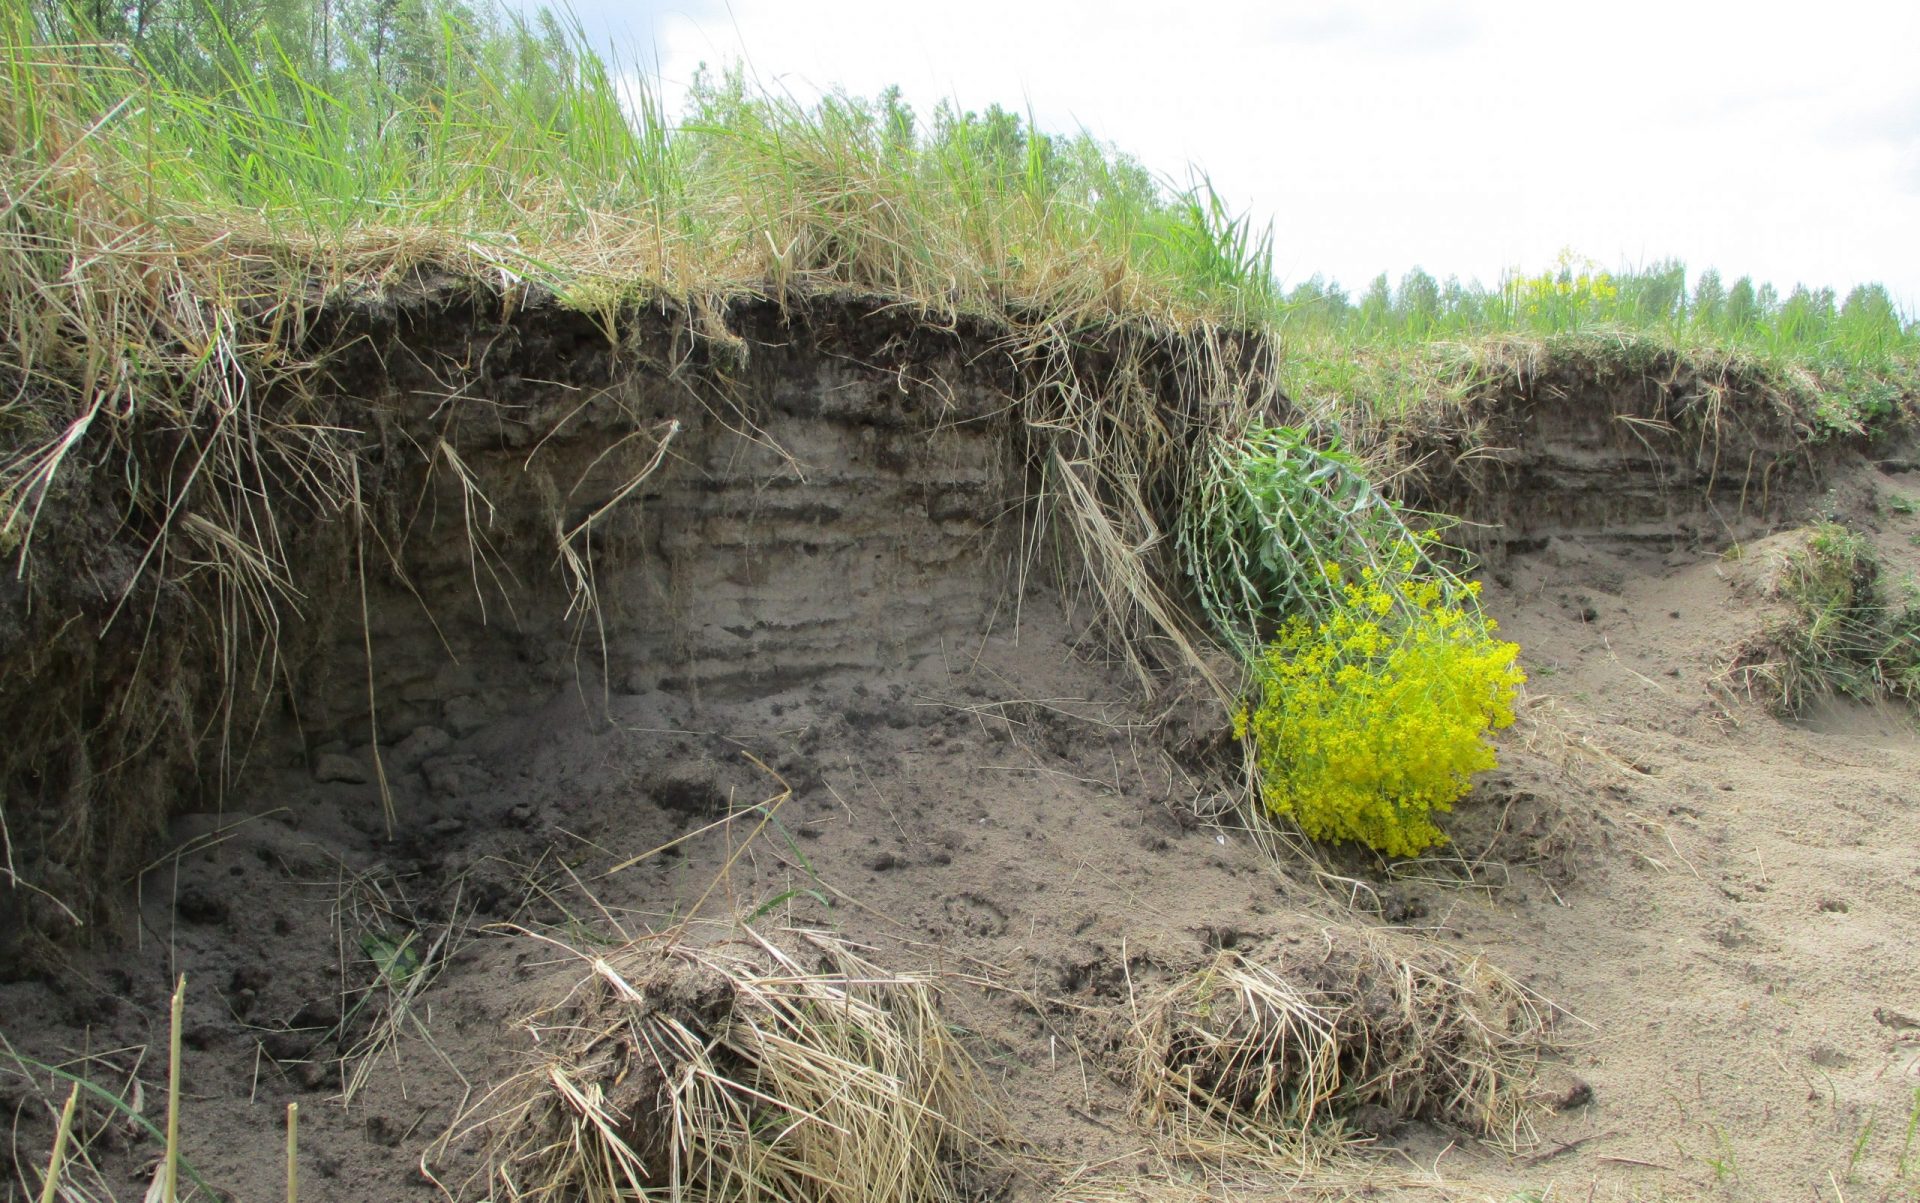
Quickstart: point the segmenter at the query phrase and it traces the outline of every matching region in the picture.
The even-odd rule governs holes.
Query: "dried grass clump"
[[[880,971],[832,936],[790,931],[786,948],[750,931],[710,946],[642,944],[592,963],[591,973],[564,1001],[531,1022],[546,1060],[494,1093],[515,1101],[481,1123],[494,1135],[483,1195],[498,1200],[568,1199],[589,1202],[645,1199],[786,1203],[866,1203],[957,1200],[965,1196],[960,1179],[991,1116],[973,1066],[943,1023],[928,979]]]
[[[1419,1117],[1457,1125],[1497,1145],[1516,1148],[1532,1140],[1530,1091],[1536,1057],[1547,1033],[1550,1007],[1514,980],[1482,960],[1376,930],[1328,929],[1319,942],[1284,947],[1256,960],[1230,951],[1139,1009],[1135,1031],[1137,1104],[1143,1115],[1197,1151],[1308,1158],[1323,1144]]]
[[[1891,597],[1876,548],[1868,537],[1837,523],[1822,523],[1744,551],[1733,575],[1737,589],[1755,600],[1765,616],[1764,625],[1736,647],[1722,679],[1744,695],[1763,700],[1782,716],[1796,716],[1823,699],[1839,696],[1865,701],[1883,697],[1920,701],[1920,599],[1910,586]]]

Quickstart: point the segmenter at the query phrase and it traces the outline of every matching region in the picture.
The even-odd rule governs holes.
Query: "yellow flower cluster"
[[[1324,567],[1334,606],[1322,621],[1288,620],[1256,664],[1256,696],[1236,717],[1236,734],[1252,737],[1265,804],[1315,838],[1360,841],[1388,855],[1411,856],[1446,841],[1430,812],[1445,812],[1471,788],[1471,775],[1497,764],[1486,734],[1512,724],[1515,691],[1525,677],[1516,665],[1517,645],[1494,639],[1495,623],[1471,604],[1478,585],[1466,585],[1467,597],[1448,598],[1439,582],[1410,579],[1402,573],[1364,569],[1357,580],[1344,580],[1338,565]]]
[[[1534,276],[1512,275],[1505,284],[1509,302],[1515,313],[1531,317],[1554,315],[1570,317],[1599,312],[1618,297],[1619,289],[1612,276],[1590,260],[1575,260],[1571,252],[1563,251],[1559,257],[1557,270]]]

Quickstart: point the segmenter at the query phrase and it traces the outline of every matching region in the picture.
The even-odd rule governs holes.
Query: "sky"
[[[1541,271],[1565,249],[1612,269],[1672,259],[1790,287],[1884,282],[1908,316],[1920,311],[1920,5],[1834,0],[1775,5],[1769,0],[1611,0],[1601,5],[1549,0],[1419,0],[1222,2],[990,0],[573,0],[571,8],[596,46],[656,74],[673,112],[698,66],[742,62],[759,85],[803,99],[837,88],[867,97],[894,83],[924,116],[943,98],[976,110],[998,101],[1054,132],[1090,131],[1178,185],[1202,171],[1232,208],[1273,229],[1276,272],[1288,287],[1319,273],[1357,293],[1382,270],[1395,280],[1410,268],[1492,284],[1508,269]]]

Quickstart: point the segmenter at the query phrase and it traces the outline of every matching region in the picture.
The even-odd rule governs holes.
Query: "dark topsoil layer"
[[[186,1148],[198,1171],[239,1199],[272,1196],[280,1109],[304,1099],[313,1198],[412,1198],[422,1147],[495,1080],[526,1063],[513,1021],[581,967],[545,935],[578,942],[699,913],[828,925],[881,949],[883,964],[953,972],[947,1002],[1040,1158],[1003,1185],[1036,1194],[1061,1165],[1121,1156],[1148,1166],[1114,1071],[1125,1006],[1222,949],[1310,939],[1332,917],[1319,886],[1278,873],[1247,840],[1207,826],[1232,763],[1218,706],[1172,671],[1157,697],[1116,668],[1034,500],[1039,435],[1021,421],[1048,385],[1140,383],[1176,443],[1196,429],[1178,337],[1120,329],[1065,342],[1070,362],[1038,362],[1010,331],[965,323],[940,328],[868,298],[630,312],[615,346],[589,317],[450,284],[337,303],[317,315],[307,350],[336,346],[312,395],[262,398],[287,419],[345,428],[370,505],[364,534],[296,484],[280,512],[296,589],[269,662],[242,640],[232,733],[223,724],[221,650],[203,619],[221,596],[191,570],[146,586],[98,638],[156,528],[113,463],[84,465],[47,508],[28,577],[0,585],[0,722],[17,737],[4,763],[10,848],[23,885],[4,892],[0,1011],[14,1047],[121,1091],[137,1079],[156,1118],[170,984],[188,975]],[[1403,433],[1404,491],[1419,506],[1459,514],[1492,572],[1557,539],[1637,557],[1697,556],[1805,506],[1860,449],[1811,445],[1758,381],[1698,380],[1671,362],[1616,380],[1604,364],[1558,362],[1516,370],[1460,414]],[[1522,756],[1481,790],[1498,830],[1463,815],[1458,840],[1525,863],[1524,894],[1570,877],[1580,808],[1542,802],[1547,772]],[[402,942],[436,972],[396,1045],[363,1057],[388,1006],[380,968]],[[94,1105],[86,1126],[110,1184],[125,1197],[155,1146],[137,1127]],[[45,1082],[0,1085],[23,1168],[46,1150]],[[612,867],[789,788],[793,798],[743,852],[741,824],[724,825],[604,878]],[[1376,881],[1352,893],[1389,922],[1423,913],[1422,892]],[[572,544],[595,589],[583,596],[560,567],[556,536],[618,501]],[[85,941],[26,939],[66,923],[44,890],[95,920]],[[151,431],[142,463],[162,472],[179,448]],[[247,757],[223,791],[217,749],[228,737]],[[657,471],[627,491],[665,442]]]

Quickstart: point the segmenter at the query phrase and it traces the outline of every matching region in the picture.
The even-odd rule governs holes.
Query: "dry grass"
[[[1273,345],[1259,335],[1205,327],[1183,335],[1171,330],[1157,338],[1122,329],[1091,357],[1078,348],[1079,338],[1060,328],[1039,330],[1021,351],[1022,361],[1036,368],[1020,408],[1032,463],[1039,466],[1041,535],[1029,546],[1051,546],[1070,603],[1078,598],[1090,610],[1110,650],[1151,694],[1171,666],[1194,670],[1226,706],[1237,694],[1240,682],[1223,678],[1208,635],[1185,603],[1172,533],[1197,465],[1215,440],[1238,431],[1252,417],[1287,405],[1274,380]]]
[[[1247,1157],[1308,1161],[1363,1132],[1415,1117],[1453,1124],[1501,1147],[1520,1147],[1532,1140],[1530,1087],[1534,1063],[1548,1031],[1549,1006],[1483,960],[1389,933],[1359,928],[1328,928],[1317,945],[1286,946],[1259,962],[1231,952],[1156,997],[1138,1003],[1134,1037],[1137,1104],[1143,1116],[1205,1159]]]
[[[965,1178],[995,1120],[971,1062],[941,1019],[930,980],[881,971],[843,941],[819,932],[789,930],[772,940],[750,929],[700,925],[685,939],[654,938],[605,957],[583,957],[585,972],[565,998],[527,1023],[541,1050],[539,1063],[498,1088],[462,1122],[468,1130],[484,1129],[492,1144],[483,1180],[469,1183],[470,1193],[506,1200],[667,1198],[748,1203],[925,1201],[935,1203],[967,1197]]]

